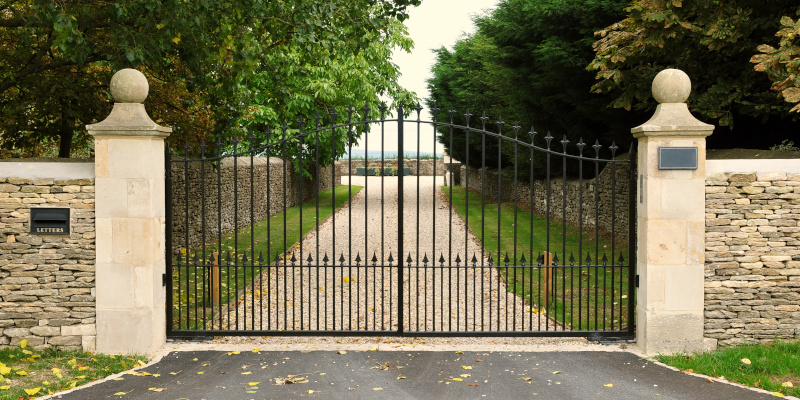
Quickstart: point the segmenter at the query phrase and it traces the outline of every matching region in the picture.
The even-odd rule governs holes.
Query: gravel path
[[[399,301],[397,256],[399,220],[403,223],[404,260],[411,255],[413,265],[422,265],[424,256],[431,261],[452,253],[453,262],[445,261],[445,265],[455,265],[455,257],[481,259],[480,241],[465,229],[464,221],[448,209],[447,201],[440,188],[443,184],[442,178],[414,177],[404,177],[404,214],[399,216],[397,198],[399,177],[352,177],[352,184],[366,187],[316,230],[309,233],[294,250],[296,258],[304,260],[310,255],[315,259],[328,257],[328,267],[272,267],[262,275],[260,287],[246,291],[236,311],[231,312],[232,326],[222,329],[389,331],[398,329]],[[519,297],[509,292],[495,268],[465,268],[462,260],[460,268],[435,267],[430,262],[428,268],[403,267],[403,310],[405,331],[526,331],[563,329],[539,314]],[[395,267],[372,267],[373,256],[387,265],[391,254]],[[352,266],[339,267],[340,256],[347,260],[352,258]],[[233,327],[236,312],[241,322]],[[357,268],[356,257],[362,259]],[[237,338],[226,338],[225,343]]]

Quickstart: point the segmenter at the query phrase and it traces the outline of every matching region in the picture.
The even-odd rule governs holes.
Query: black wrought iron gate
[[[168,336],[254,335],[557,336],[632,337],[634,324],[636,158],[633,145],[627,157],[617,155],[617,146],[587,145],[536,133],[482,116],[475,125],[473,115],[433,109],[433,121],[421,121],[421,107],[406,112],[400,107],[393,116],[385,106],[377,110],[351,108],[342,114],[332,113],[307,121],[210,145],[201,142],[166,151]],[[409,140],[419,150],[426,135],[434,155],[405,155]],[[351,148],[362,136],[366,155],[380,151],[380,158],[355,159]],[[386,135],[398,135],[395,159],[385,150]],[[380,145],[370,147],[368,131],[381,135]],[[437,156],[446,143],[454,158]]]

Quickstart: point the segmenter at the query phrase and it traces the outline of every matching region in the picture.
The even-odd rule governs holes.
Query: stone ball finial
[[[656,101],[660,103],[685,103],[689,96],[691,91],[691,83],[690,79],[686,73],[678,69],[665,69],[657,74],[652,83],[652,93]]]
[[[145,76],[140,71],[133,69],[128,68],[117,71],[113,76],[110,83],[110,90],[115,103],[143,103],[147,97],[149,90],[149,85]]]

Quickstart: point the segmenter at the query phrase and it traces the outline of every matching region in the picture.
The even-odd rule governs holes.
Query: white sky
[[[392,61],[397,64],[402,75],[399,80],[401,86],[416,93],[424,108],[424,101],[429,95],[426,81],[431,75],[430,71],[435,61],[433,50],[444,46],[451,49],[455,42],[465,34],[472,33],[475,29],[472,17],[494,8],[498,0],[423,0],[421,6],[408,10],[409,17],[405,22],[410,36],[414,42],[414,50],[409,54],[401,50],[394,52]],[[404,127],[404,148],[406,152],[417,152],[417,125],[407,123]],[[422,125],[419,152],[434,153],[434,142],[432,128],[428,125]],[[387,124],[384,134],[384,150],[389,151],[397,151],[397,124]],[[369,151],[381,150],[381,129],[374,129],[369,135]],[[423,109],[420,119],[430,121],[429,113]],[[435,152],[440,153],[444,150],[441,144],[436,144]],[[354,149],[363,149],[363,140]]]

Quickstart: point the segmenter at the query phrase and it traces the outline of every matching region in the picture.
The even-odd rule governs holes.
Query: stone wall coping
[[[707,177],[714,174],[723,173],[766,173],[773,172],[800,173],[800,159],[720,159],[718,160],[706,160],[706,168],[705,172]]]
[[[7,178],[11,177],[27,179],[54,179],[58,180],[95,179],[95,169],[94,162],[73,162],[51,161],[5,161],[0,163],[0,177]]]

